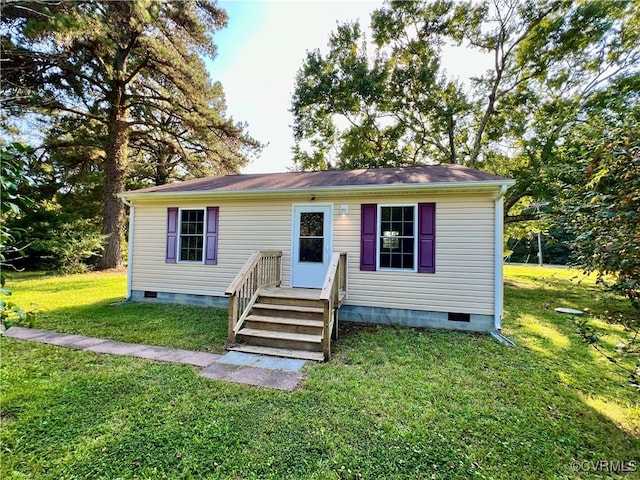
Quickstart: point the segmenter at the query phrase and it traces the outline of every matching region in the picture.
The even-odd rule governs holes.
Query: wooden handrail
[[[243,283],[246,279],[249,274],[255,267],[261,256],[261,251],[255,251],[249,258],[245,264],[232,282],[226,290],[224,295],[234,295],[238,289]]]
[[[346,280],[347,267],[346,266],[347,256],[346,252],[334,252],[331,258],[320,296],[320,299],[324,302],[323,329],[323,351],[325,360],[329,360],[331,352],[330,344],[333,331],[337,326],[337,311],[345,298],[347,285]]]
[[[333,286],[335,277],[336,277],[337,269],[340,257],[340,253],[334,252],[331,257],[321,292],[320,298],[323,300],[328,300]]]
[[[229,343],[233,343],[238,332],[263,288],[281,285],[281,251],[256,251],[250,257],[224,293],[229,297],[229,315],[228,338]]]

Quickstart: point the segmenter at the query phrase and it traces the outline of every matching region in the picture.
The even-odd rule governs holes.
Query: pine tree
[[[117,195],[124,190],[125,181],[132,168],[130,157],[151,161],[152,157],[135,155],[136,151],[172,148],[189,164],[207,159],[207,170],[234,171],[246,162],[248,154],[260,145],[246,134],[241,124],[235,125],[226,115],[221,85],[211,83],[202,58],[215,56],[216,50],[211,38],[213,33],[226,25],[227,15],[212,0],[60,1],[4,1],[2,7],[2,98],[4,110],[11,115],[33,114],[46,124],[82,126],[83,130],[95,129],[100,153],[99,167],[104,179],[102,210],[102,232],[107,240],[99,268],[113,268],[121,265],[121,237],[124,209]],[[66,145],[49,138],[48,147],[57,149],[86,147],[83,135],[74,136],[74,131],[67,131]]]

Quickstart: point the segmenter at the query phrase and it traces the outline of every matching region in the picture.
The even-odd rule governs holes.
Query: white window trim
[[[376,271],[413,272],[417,272],[418,246],[418,203],[403,203],[399,204],[377,204],[376,247]],[[381,210],[385,207],[413,207],[414,215],[414,260],[412,269],[404,268],[398,268],[380,267],[380,260],[381,250],[379,246],[381,235],[382,237],[381,227],[382,219]]]
[[[177,250],[176,263],[195,264],[205,264],[206,252],[205,250],[206,246],[207,220],[207,209],[203,207],[187,208],[189,207],[179,207],[178,212]],[[204,220],[202,239],[202,260],[200,261],[181,260],[182,236],[182,232],[181,230],[182,224],[181,220],[183,211],[193,211],[195,210],[199,210],[203,211],[203,222]]]

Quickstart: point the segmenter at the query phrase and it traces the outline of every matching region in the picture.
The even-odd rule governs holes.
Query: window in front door
[[[323,263],[324,225],[324,212],[302,212],[300,215],[300,232],[298,257],[299,262]]]

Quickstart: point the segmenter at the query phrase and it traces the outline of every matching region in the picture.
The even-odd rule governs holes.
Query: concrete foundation
[[[380,324],[398,326],[448,329],[478,332],[489,332],[494,330],[494,319],[492,315],[470,314],[470,322],[448,320],[448,312],[442,312],[363,306],[343,305],[339,311],[339,321]],[[133,290],[132,295],[132,301],[152,303],[163,303],[189,305],[204,307],[228,308],[228,297],[223,297],[160,292],[156,292],[157,298],[145,297],[145,292]]]
[[[375,307],[344,305],[339,309],[339,320],[362,323],[371,323],[398,326],[449,329],[478,332],[488,332],[494,329],[493,315],[470,314],[470,322],[456,321],[449,321],[447,312],[441,312]]]
[[[153,292],[158,296],[155,298],[145,297],[145,291],[132,290],[131,301],[150,303],[175,304],[196,306],[203,307],[213,307],[227,309],[228,307],[228,298],[225,297],[188,294],[159,292]]]

